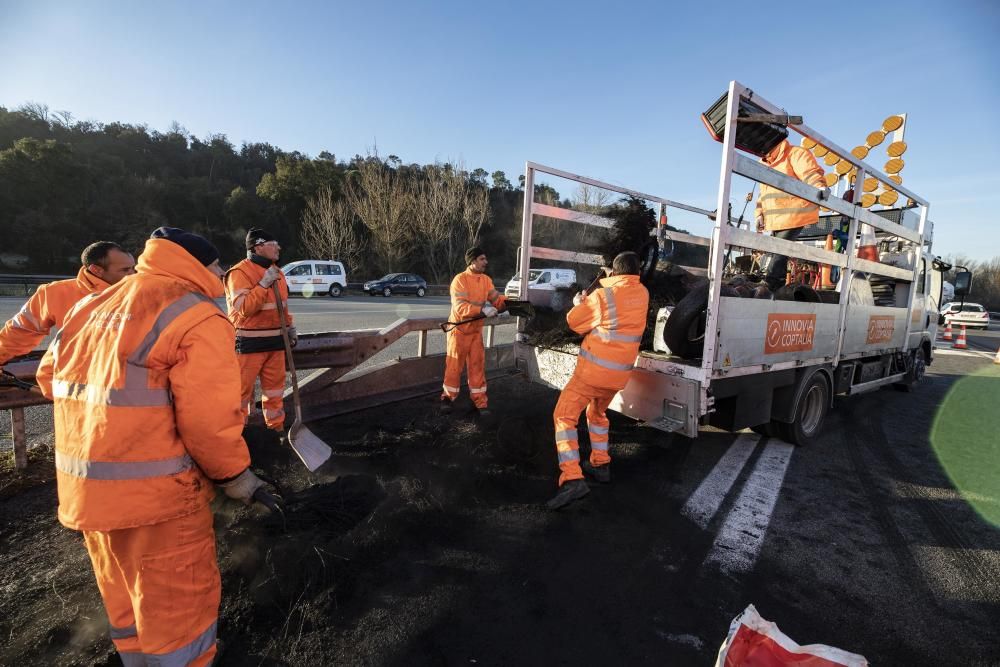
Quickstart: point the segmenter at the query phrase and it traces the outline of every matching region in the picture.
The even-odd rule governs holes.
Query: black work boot
[[[583,497],[589,493],[589,489],[583,479],[569,480],[563,484],[556,495],[546,503],[546,507],[551,510],[558,510]]]
[[[609,483],[611,481],[610,472],[610,464],[595,466],[588,461],[584,461],[581,465],[581,469],[585,475],[603,484]]]

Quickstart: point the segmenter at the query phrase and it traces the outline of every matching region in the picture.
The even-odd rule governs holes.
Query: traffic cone
[[[879,256],[877,246],[877,241],[874,230],[870,225],[862,224],[859,246],[857,253],[858,258],[879,262]]]
[[[829,265],[823,265],[821,269],[821,274],[820,287],[826,289],[834,286],[831,278],[832,267]],[[832,233],[826,236],[825,245],[825,250],[829,251],[833,251],[833,236]]]
[[[953,345],[953,349],[968,349],[966,338],[966,328],[964,324],[963,324],[958,335],[957,339]]]
[[[950,321],[948,321],[945,326],[944,333],[943,341],[948,342],[953,342],[953,336],[952,325]]]

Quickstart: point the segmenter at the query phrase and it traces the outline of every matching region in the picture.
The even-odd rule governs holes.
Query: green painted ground
[[[983,368],[955,383],[945,398],[936,416],[931,432],[931,442],[944,468],[957,488],[981,516],[996,526],[1000,526],[1000,365]]]

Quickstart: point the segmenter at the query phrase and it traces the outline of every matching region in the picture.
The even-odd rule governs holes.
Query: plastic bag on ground
[[[821,644],[800,646],[779,630],[776,624],[762,618],[752,604],[731,622],[728,635],[720,650],[715,667],[867,667],[869,663],[863,656]]]

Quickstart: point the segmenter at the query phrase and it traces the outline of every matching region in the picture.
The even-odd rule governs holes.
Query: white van
[[[576,282],[576,275],[575,270],[563,269],[530,269],[528,286],[529,290],[554,291],[558,288],[571,288]],[[509,297],[517,294],[520,283],[520,275],[516,274],[507,284],[505,288],[505,295]]]
[[[329,260],[302,260],[289,263],[282,268],[288,284],[290,293],[308,297],[325,294],[331,297],[338,297],[342,295],[347,285],[346,270],[341,262]]]

